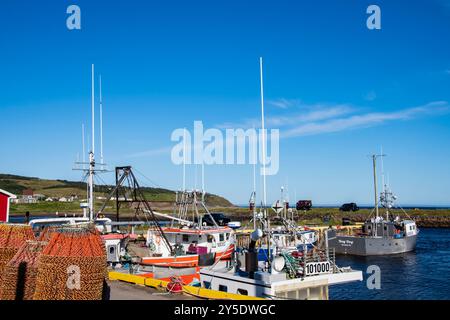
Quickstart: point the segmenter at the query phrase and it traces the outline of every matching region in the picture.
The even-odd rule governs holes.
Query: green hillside
[[[42,179],[35,177],[29,177],[7,174],[0,174],[0,188],[19,196],[27,189],[32,189],[35,194],[41,194],[47,197],[58,198],[63,197],[76,196],[80,199],[86,199],[86,183],[79,181],[79,182],[63,180],[56,180]],[[52,211],[74,209],[79,209],[79,203],[60,203],[56,202],[50,203],[41,203],[34,204],[13,204],[11,207],[11,212],[17,212],[28,211],[33,212]],[[148,201],[161,202],[173,202],[175,199],[175,192],[171,190],[160,188],[142,187],[145,196]],[[205,199],[208,206],[212,206],[229,207],[234,206],[227,199],[213,194],[207,194]],[[112,190],[113,186],[97,185],[95,188],[95,197],[104,197]]]

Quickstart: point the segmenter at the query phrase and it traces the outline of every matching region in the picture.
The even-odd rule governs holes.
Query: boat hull
[[[174,256],[162,257],[143,257],[141,263],[144,265],[148,265],[168,267],[182,268],[191,267],[199,267],[199,254],[193,254],[191,255]],[[214,261],[223,260],[229,260],[234,252],[234,246],[233,246],[222,252],[216,252],[214,257]]]
[[[334,248],[337,254],[343,254],[363,256],[369,256],[384,255],[404,253],[412,251],[415,249],[417,240],[417,235],[408,236],[403,238],[395,239],[397,238],[374,237],[344,236],[339,235],[329,240],[329,247]]]

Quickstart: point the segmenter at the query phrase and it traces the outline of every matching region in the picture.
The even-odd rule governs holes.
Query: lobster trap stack
[[[4,268],[3,275],[3,280],[1,284],[2,296],[2,300],[32,300],[34,295],[36,278],[38,271],[38,260],[40,255],[47,243],[48,242],[34,241],[26,241]]]
[[[35,240],[34,234],[31,227],[26,225],[0,224],[0,300],[2,297],[2,284],[4,277],[4,269],[7,264],[14,256],[22,245],[28,240]]]
[[[39,269],[36,281],[36,288],[34,296],[34,300],[99,300],[103,297],[105,281],[107,274],[106,254],[102,240],[98,232],[89,227],[84,227],[74,228],[61,228],[53,230],[48,230],[51,235],[48,245],[45,248],[39,260]]]

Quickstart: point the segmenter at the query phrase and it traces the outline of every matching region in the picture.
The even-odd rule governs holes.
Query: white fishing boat
[[[297,238],[299,230],[293,223],[289,223],[288,219],[281,219],[285,226],[279,230],[271,228],[269,216],[266,205],[265,147],[263,77],[262,58],[260,58],[261,96],[261,112],[263,139],[262,143],[263,199],[261,212],[256,212],[253,192],[250,202],[250,207],[253,211],[253,221],[255,230],[251,235],[249,246],[237,254],[232,261],[231,265],[224,266],[219,263],[200,270],[200,282],[203,287],[224,292],[264,298],[281,299],[328,299],[328,286],[343,283],[362,280],[362,272],[353,270],[349,268],[340,268],[336,266],[334,259],[334,251],[329,249],[321,250],[315,247],[308,249],[307,240],[301,244],[302,251],[297,248]],[[263,248],[257,248],[257,243],[260,243],[264,235],[267,248],[267,259],[260,261],[258,252]],[[276,203],[274,209],[277,214],[281,212],[280,208]]]
[[[271,219],[281,223],[281,225],[271,228],[271,243],[272,247],[281,248],[301,248],[305,245],[309,246],[310,248],[316,244],[318,240],[318,232],[306,227],[298,226],[295,220],[293,210],[289,206],[289,202],[284,195],[284,187],[281,187],[281,200],[277,200],[272,206],[272,210],[275,212],[276,216]]]
[[[48,227],[57,226],[72,226],[91,223],[91,220],[87,217],[57,217],[55,218],[42,218],[32,219],[29,223],[33,230],[37,231],[41,231]],[[94,220],[94,223],[98,231],[102,233],[105,232],[111,232],[112,230],[111,225],[112,221],[108,218],[99,218]]]
[[[310,250],[302,251],[285,249],[273,254],[267,263],[258,261],[258,254],[255,245],[263,233],[260,229],[252,233],[252,242],[247,250],[239,254],[229,267],[219,264],[199,270],[200,280],[202,287],[224,292],[271,299],[328,300],[328,286],[342,284],[355,281],[362,281],[362,272],[353,270],[349,268],[340,268],[335,264],[334,257],[328,250]]]
[[[199,194],[196,190],[191,192],[182,192],[182,194],[177,196],[177,202],[179,215],[176,217],[154,212],[155,215],[167,218],[172,220],[172,226],[161,228],[167,241],[163,241],[162,237],[156,230],[151,228],[147,231],[146,244],[151,254],[142,258],[142,264],[173,267],[194,267],[206,265],[210,265],[216,261],[221,260],[229,260],[234,250],[234,233],[233,229],[227,226],[219,226],[215,221],[203,201],[203,195],[200,201]],[[201,207],[205,212],[205,214],[209,216],[208,220],[213,221],[214,226],[205,226],[202,222],[203,217],[199,213]],[[187,216],[190,204],[194,210],[190,220]]]

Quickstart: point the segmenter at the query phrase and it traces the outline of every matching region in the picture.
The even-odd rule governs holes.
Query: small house
[[[37,203],[37,199],[34,194],[34,191],[31,189],[27,189],[23,190],[22,196],[19,202],[20,203],[24,203],[28,204]]]
[[[8,222],[9,220],[9,215],[10,201],[11,199],[15,199],[17,198],[15,195],[8,192],[4,190],[0,189],[0,222]]]

